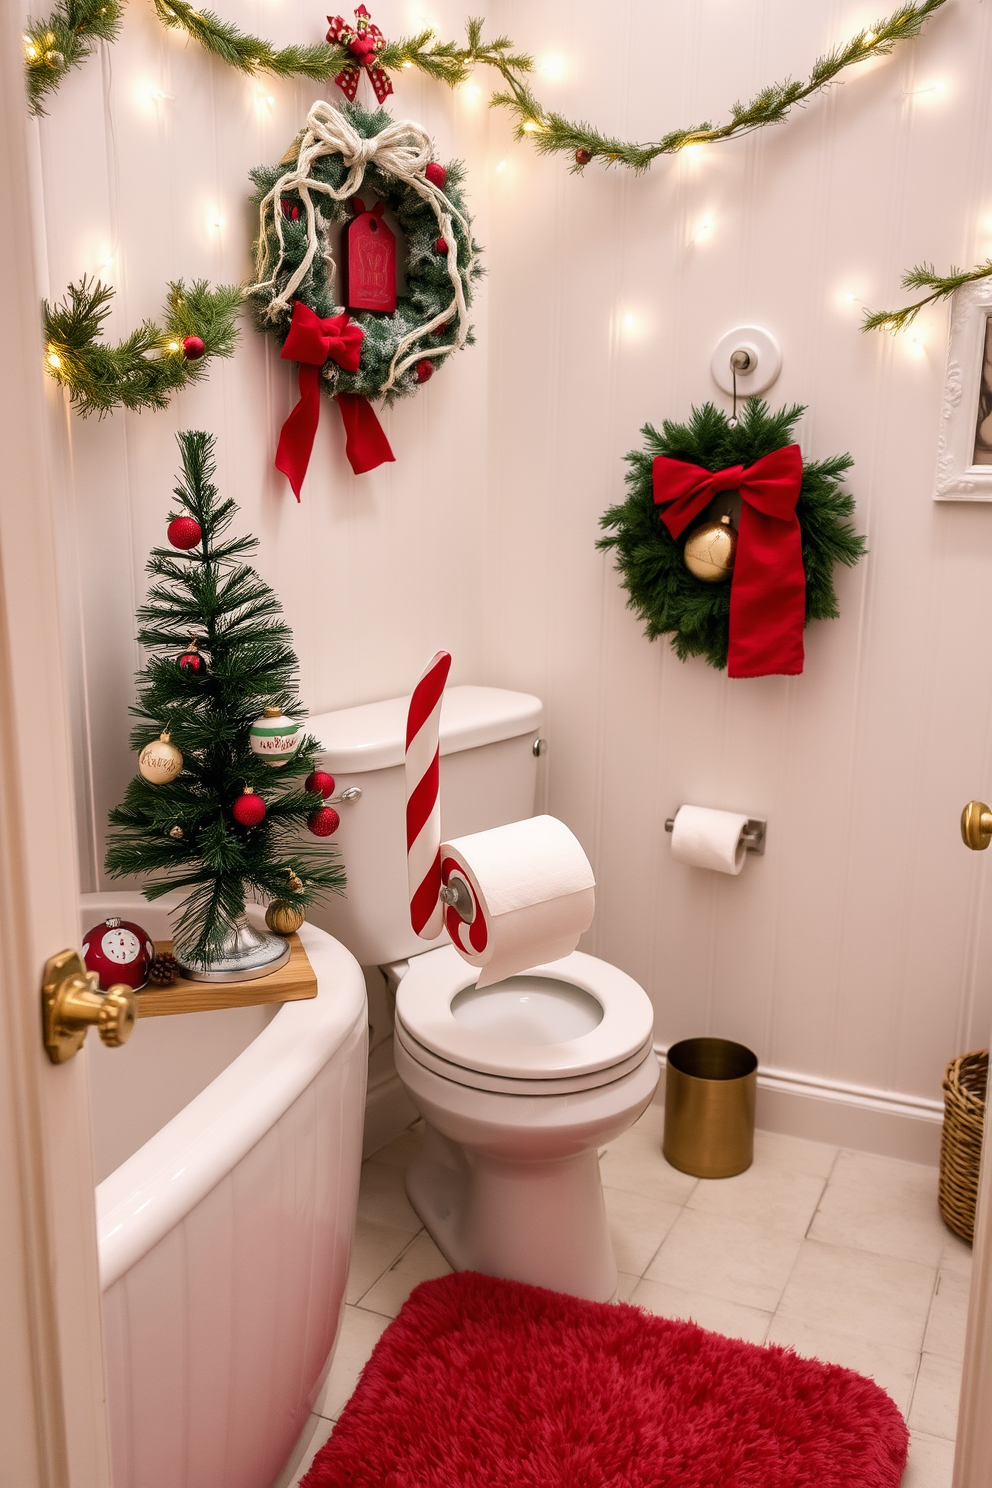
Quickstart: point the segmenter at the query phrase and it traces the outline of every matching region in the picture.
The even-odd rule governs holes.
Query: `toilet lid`
[[[637,1055],[653,1036],[653,1007],[643,989],[630,977],[610,964],[579,951],[479,991],[474,987],[478,973],[449,945],[413,957],[397,988],[396,1019],[416,1043],[454,1066],[518,1080],[544,1080],[580,1075],[617,1066]]]

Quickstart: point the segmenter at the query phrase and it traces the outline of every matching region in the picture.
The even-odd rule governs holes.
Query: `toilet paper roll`
[[[745,861],[746,848],[741,838],[749,818],[743,814],[684,804],[675,814],[672,836],[672,853],[676,859],[689,865],[734,875],[739,874]]]
[[[482,988],[536,965],[570,955],[592,920],[595,907],[595,877],[581,845],[564,823],[546,814],[452,840],[441,845],[441,874],[443,883],[457,888],[459,879],[467,886],[466,903],[471,898],[471,919],[466,923],[453,905],[445,909],[445,926],[454,945],[465,960],[481,969],[477,985]]]

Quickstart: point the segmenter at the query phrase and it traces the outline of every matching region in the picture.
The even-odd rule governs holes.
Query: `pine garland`
[[[179,434],[183,472],[175,491],[181,510],[201,524],[202,540],[195,550],[153,549],[146,568],[153,582],[138,615],[140,644],[150,655],[139,685],[131,747],[138,752],[165,728],[183,755],[183,769],[170,783],[156,786],[137,774],[128,786],[122,804],[112,811],[106,868],[111,877],[151,874],[142,891],[150,902],[177,888],[189,890],[175,928],[175,940],[185,960],[210,961],[244,912],[247,895],[284,900],[304,909],[346,882],[334,845],[308,843],[300,835],[307,816],[324,805],[322,796],[305,791],[300,782],[315,767],[318,742],[307,736],[290,761],[275,769],[251,752],[248,730],[266,705],[275,704],[297,719],[306,714],[296,694],[298,664],[277,597],[243,559],[258,546],[255,537],[225,535],[238,509],[232,499],[220,499],[214,485],[213,436],[199,430]],[[265,800],[266,816],[260,824],[246,829],[233,821],[231,806],[247,784]],[[176,662],[194,632],[208,665],[202,676],[183,670]]]
[[[30,112],[35,115],[45,114],[42,102],[45,95],[58,89],[69,70],[83,63],[91,54],[98,40],[115,41],[123,16],[123,0],[59,0],[46,20],[28,21],[23,37],[26,83]]]
[[[132,410],[165,407],[174,391],[203,379],[211,357],[231,357],[237,341],[236,317],[242,298],[237,285],[211,289],[206,281],[197,280],[187,288],[181,280],[169,284],[163,326],[148,320],[116,346],[97,340],[115,292],[112,287],[84,277],[79,283],[70,285],[63,301],[53,306],[43,301],[46,371],[69,391],[73,407],[84,416],[97,412],[101,418],[119,406]],[[198,360],[188,360],[182,344],[189,335],[201,338],[205,350]]]
[[[908,328],[926,305],[948,298],[963,285],[992,276],[992,258],[987,258],[983,263],[966,272],[952,266],[948,276],[937,275],[933,264],[917,265],[902,277],[902,287],[907,290],[928,289],[932,292],[912,304],[892,312],[865,312],[862,330],[887,329],[894,334]]]
[[[578,172],[595,158],[642,172],[659,156],[677,153],[688,145],[711,144],[783,121],[794,108],[837,80],[839,74],[852,65],[890,53],[898,42],[918,37],[926,21],[947,0],[920,0],[904,5],[869,29],[862,29],[845,44],[817,59],[806,81],[789,80],[764,87],[747,104],[734,103],[728,121],[717,126],[708,122],[671,131],[656,142],[636,143],[603,134],[588,123],[573,121],[545,108],[525,82],[534,66],[531,56],[513,51],[513,42],[503,35],[490,42],[483,41],[481,18],[468,19],[466,46],[440,41],[432,29],[387,45],[376,57],[376,65],[388,72],[410,67],[452,88],[465,81],[477,65],[492,66],[502,77],[506,90],[492,94],[491,105],[506,108],[515,115],[517,139],[529,139],[541,154],[569,153]],[[187,0],[151,0],[162,24],[183,32],[223,62],[249,75],[268,73],[282,77],[303,76],[320,82],[330,79],[355,60],[343,46],[317,43],[276,48],[271,42],[243,31],[209,11],[198,10]],[[29,91],[38,84],[31,80],[47,65],[39,57],[28,60]],[[52,69],[44,90],[58,86],[66,68]],[[63,6],[92,6],[96,0],[60,0]],[[119,22],[121,0],[107,0],[108,9],[115,8]]]
[[[433,246],[438,235],[437,220],[429,204],[411,188],[370,161],[360,189],[363,200],[383,202],[394,214],[406,240],[406,292],[398,297],[395,312],[348,311],[350,316],[364,331],[359,370],[350,374],[329,361],[322,370],[321,385],[326,394],[352,393],[375,399],[383,394],[399,341],[417,328],[429,326],[453,300],[447,258],[438,255]],[[301,262],[307,250],[307,217],[302,208],[297,219],[282,214],[283,262],[276,287],[250,286],[247,291],[258,329],[274,336],[281,347],[290,329],[290,316],[270,320],[266,310]],[[293,295],[323,319],[341,313],[333,274],[325,256],[319,252]],[[455,216],[452,225],[466,305],[472,302],[472,285],[483,272],[478,260],[481,249]],[[424,334],[419,349],[424,360],[447,361],[458,341],[458,315],[453,312],[445,325]],[[373,112],[342,102],[340,110],[362,138],[372,138],[393,122],[384,110]],[[340,154],[320,156],[312,167],[311,178],[339,189],[349,173]],[[466,171],[457,160],[446,165],[445,195],[465,220],[469,221],[462,185]],[[250,172],[257,189],[252,201],[259,205],[288,169],[285,161],[273,166],[259,167]],[[385,391],[385,402],[415,393],[420,387],[412,364]],[[353,218],[350,202],[322,196],[320,214],[329,221],[346,222]],[[273,263],[279,256],[274,213],[282,205],[274,203],[265,220],[265,236]],[[285,199],[290,210],[301,205],[298,193],[292,190]],[[256,264],[260,263],[264,239],[255,243]],[[473,344],[471,330],[465,344]]]
[[[616,567],[629,594],[628,604],[644,621],[648,639],[667,634],[680,661],[697,654],[718,670],[727,667],[730,584],[709,584],[695,577],[684,564],[683,550],[688,533],[675,541],[662,521],[653,498],[652,461],[662,454],[718,471],[738,464],[746,466],[793,441],[793,429],[805,410],[802,405],[786,406],[773,415],[763,400],[751,397],[744,405],[738,424],[733,428],[724,412],[709,403],[694,409],[687,424],[665,420],[660,434],[650,423],[642,429],[647,447],[628,453],[627,499],[605,511],[600,524],[610,534],[598,540],[598,548],[615,551]],[[834,563],[855,564],[865,553],[865,541],[846,520],[854,513],[854,499],[840,487],[842,478],[854,463],[848,453],[816,462],[804,462],[801,493],[796,509],[802,532],[802,552],[806,578],[806,622],[839,615],[832,577]]]

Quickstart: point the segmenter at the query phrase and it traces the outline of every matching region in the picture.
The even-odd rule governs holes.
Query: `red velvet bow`
[[[329,28],[325,41],[346,48],[356,60],[348,65],[333,79],[351,102],[355,100],[363,66],[366,70],[380,105],[393,90],[389,75],[376,63],[375,58],[385,45],[385,38],[380,29],[371,22],[369,13],[363,4],[354,11],[356,19],[353,25],[340,16],[328,16]]]
[[[324,320],[298,299],[294,303],[291,325],[280,356],[299,363],[299,401],[282,426],[275,462],[276,467],[286,475],[298,500],[307,470],[319,420],[320,402],[320,369],[329,359],[347,372],[358,372],[364,330],[349,319],[347,312]],[[345,427],[347,456],[356,475],[395,458],[369,400],[358,394],[338,393],[337,400]]]
[[[739,491],[742,501],[737,550],[731,586],[728,675],[736,678],[802,673],[806,583],[802,557],[801,529],[795,511],[803,477],[800,447],[794,444],[769,453],[747,468],[739,465],[715,473],[688,462],[658,455],[653,462],[654,502],[670,504],[661,516],[672,536],[677,539],[697,515],[721,492]]]

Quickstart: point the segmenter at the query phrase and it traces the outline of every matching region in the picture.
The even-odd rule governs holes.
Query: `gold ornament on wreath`
[[[729,581],[733,572],[737,543],[737,532],[728,514],[724,514],[716,521],[708,520],[699,525],[689,535],[684,545],[683,556],[686,566],[695,577],[705,582],[717,584]]]
[[[305,918],[304,909],[283,900],[273,900],[266,909],[265,920],[267,927],[272,931],[281,935],[287,935],[296,932],[304,922]]]

